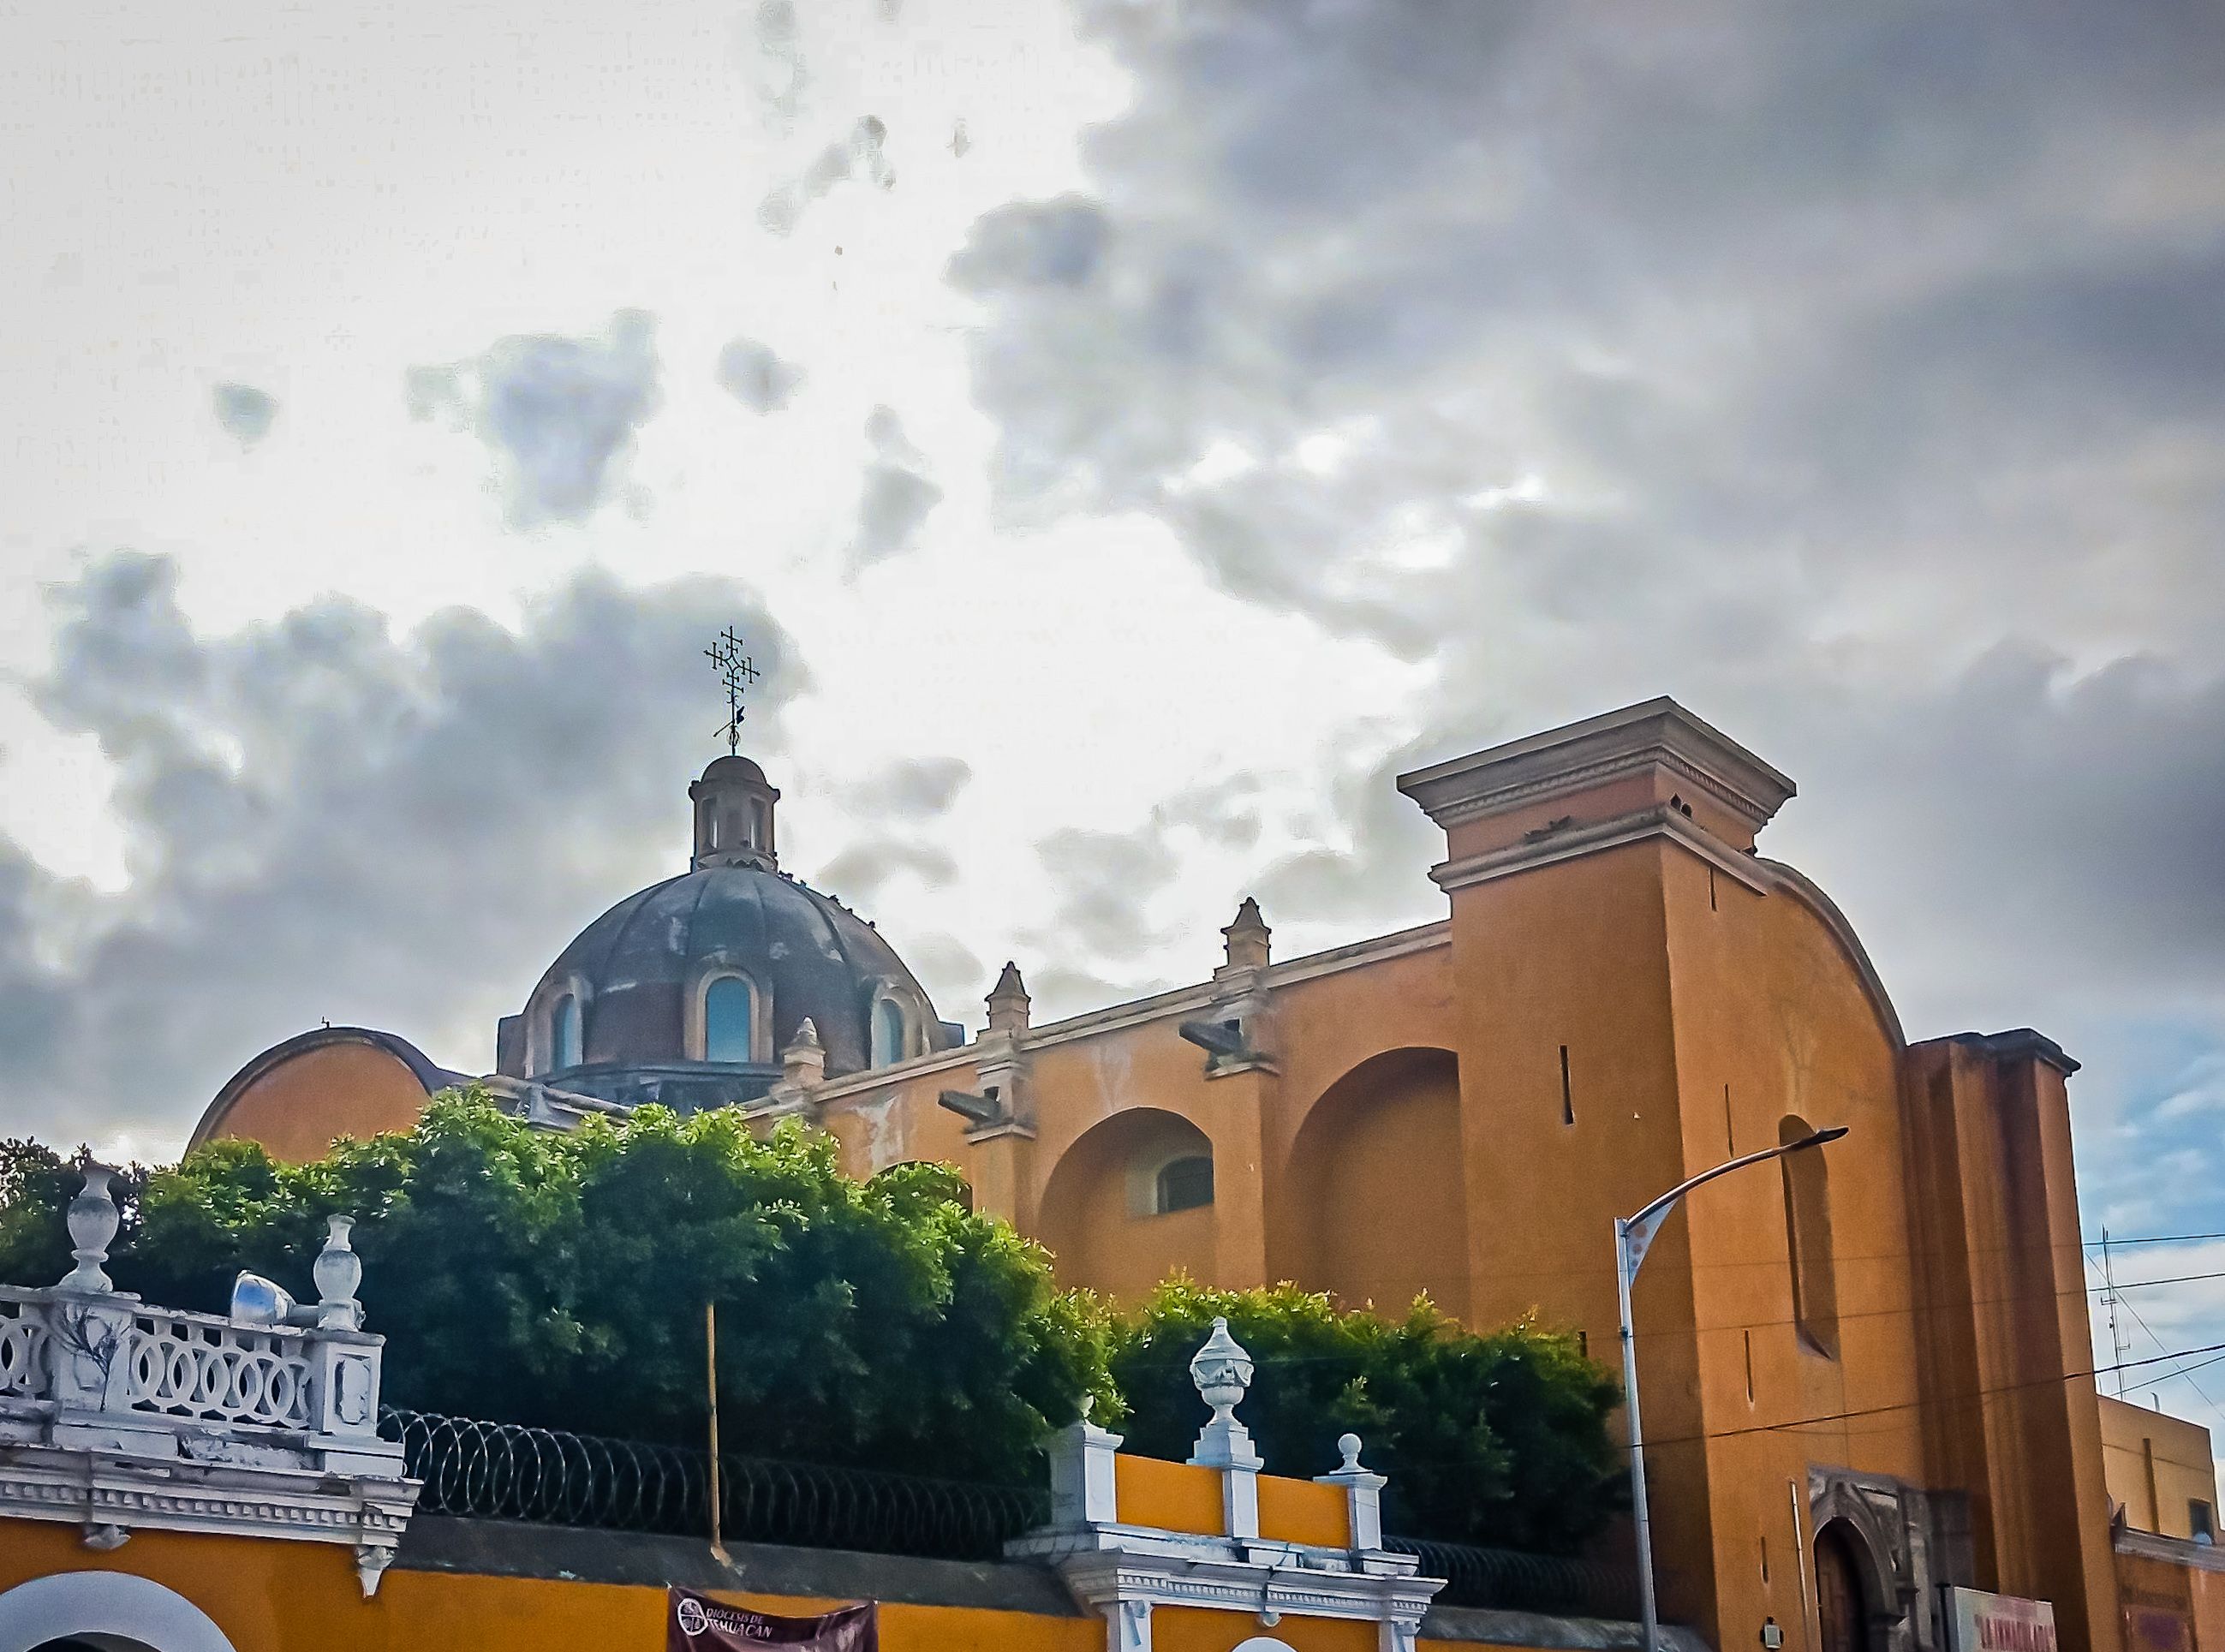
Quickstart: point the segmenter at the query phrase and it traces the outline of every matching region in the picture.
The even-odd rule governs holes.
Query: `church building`
[[[1943,1585],[2049,1601],[2065,1652],[2114,1652],[2124,1643],[2079,1243],[2064,1052],[2032,1029],[1910,1040],[1858,937],[1823,890],[1756,843],[1795,787],[1778,769],[1664,698],[1405,774],[1398,788],[1443,831],[1440,921],[1297,958],[1276,957],[1266,916],[1248,899],[1223,930],[1223,960],[1205,980],[1053,1022],[1036,1022],[1020,972],[1006,966],[978,1037],[944,1020],[887,939],[838,901],[780,870],[775,788],[747,758],[722,756],[689,788],[694,848],[688,871],[619,901],[563,949],[495,1035],[491,1090],[549,1128],[655,1101],[682,1110],[730,1104],[832,1131],[858,1175],[919,1159],[956,1165],[978,1201],[1050,1248],[1063,1281],[1130,1299],[1178,1269],[1218,1287],[1290,1282],[1396,1313],[1420,1294],[1478,1327],[1535,1316],[1576,1332],[1600,1361],[1620,1359],[1613,1221],[1722,1161],[1842,1126],[1842,1140],[1708,1183],[1661,1231],[1634,1293],[1663,1611],[1724,1649],[1794,1643],[1815,1652],[1942,1652],[1952,1639]],[[410,1122],[434,1090],[463,1080],[390,1032],[333,1027],[307,1033],[251,1060],[214,1099],[193,1138],[250,1137],[292,1157]]]

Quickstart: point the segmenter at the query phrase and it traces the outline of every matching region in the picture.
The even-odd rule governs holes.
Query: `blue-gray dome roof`
[[[933,1033],[938,1027],[927,996],[897,954],[871,925],[830,897],[774,870],[739,864],[702,866],[628,896],[589,925],[559,954],[529,1004],[575,983],[583,986],[585,1067],[663,1065],[688,1061],[690,997],[722,968],[738,970],[770,997],[770,1049],[759,1051],[762,1062],[772,1065],[807,1017],[815,1024],[829,1076],[861,1070],[869,1064],[871,1016],[875,997],[891,992],[907,1002],[915,1024]]]

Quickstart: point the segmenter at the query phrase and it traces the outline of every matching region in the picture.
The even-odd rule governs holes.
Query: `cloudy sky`
[[[782,784],[786,863],[872,915],[959,1019],[1013,955],[1049,1015],[1204,973],[1238,896],[1259,894],[1284,954],[1436,915],[1429,829],[1388,782],[1413,763],[1666,691],[1791,771],[1803,789],[1764,841],[1831,889],[1867,940],[1913,1036],[2037,1024],[2089,1063],[2075,1086],[2089,1232],[2225,1233],[2225,11],[2199,0],[1529,4],[1498,0],[713,0],[199,4],[0,5],[0,1128],[162,1154],[246,1054],[325,1018],[385,1026],[473,1069],[547,959],[602,906],[684,859],[686,779],[714,752],[721,709],[700,649],[732,623],[764,668],[749,742]],[[2225,1340],[2225,1289],[2205,1281],[2127,1294],[2129,1356]],[[2221,1240],[2134,1248],[2120,1278],[2225,1269]],[[2165,1398],[2223,1429],[2224,1364]]]

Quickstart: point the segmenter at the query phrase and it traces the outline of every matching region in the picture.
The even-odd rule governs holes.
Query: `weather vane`
[[[729,718],[719,731],[728,739],[730,756],[738,753],[740,727],[745,713],[744,700],[749,684],[758,680],[760,674],[751,659],[741,652],[741,640],[730,625],[720,636],[714,646],[703,651],[716,667],[729,704]]]

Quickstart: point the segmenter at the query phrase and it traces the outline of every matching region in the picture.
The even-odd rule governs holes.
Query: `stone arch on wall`
[[[183,1597],[152,1580],[117,1571],[89,1570],[37,1578],[0,1593],[0,1652],[27,1652],[57,1643],[76,1643],[107,1652],[237,1652],[231,1643],[206,1615]]]
[[[1125,1110],[1093,1125],[1065,1150],[1045,1183],[1037,1237],[1052,1250],[1062,1284],[1085,1287],[1133,1301],[1178,1270],[1208,1283],[1214,1277],[1215,1212],[1211,1201],[1163,1213],[1154,1208],[1160,1173],[1170,1163],[1213,1153],[1210,1140],[1197,1125],[1177,1113],[1149,1107]]]
[[[1460,1317],[1468,1310],[1467,1225],[1457,1057],[1448,1049],[1410,1046],[1375,1054],[1337,1079],[1309,1110],[1295,1139],[1270,1215],[1270,1275],[1330,1293],[1350,1308],[1372,1301],[1387,1314],[1402,1312],[1424,1289],[1442,1309]]]
[[[1924,1586],[1907,1535],[1908,1516],[1899,1484],[1882,1477],[1857,1476],[1847,1471],[1811,1468],[1810,1475],[1810,1520],[1816,1555],[1821,1556],[1825,1534],[1835,1535],[1859,1580],[1866,1611],[1867,1652],[1906,1652],[1912,1644],[1911,1611]]]

